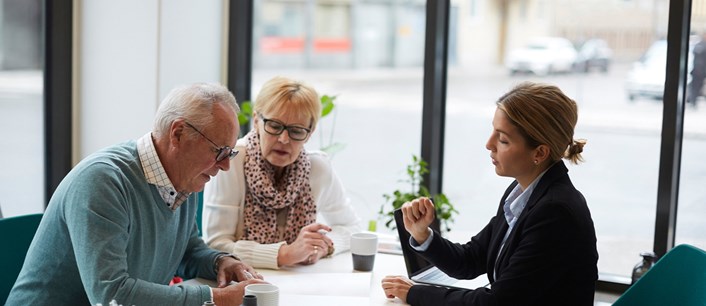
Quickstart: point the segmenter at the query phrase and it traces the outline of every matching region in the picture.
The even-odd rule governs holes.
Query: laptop
[[[404,226],[402,211],[398,209],[394,211],[394,217],[400,241],[403,256],[405,261],[408,277],[415,282],[452,288],[475,289],[481,287],[490,287],[483,275],[479,276],[472,280],[459,280],[448,275],[432,264],[414,250],[409,244],[409,240],[411,236],[406,230]]]

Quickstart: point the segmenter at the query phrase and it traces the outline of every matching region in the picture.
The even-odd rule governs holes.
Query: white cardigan
[[[256,268],[278,269],[277,258],[279,249],[285,241],[272,244],[262,244],[252,241],[240,240],[243,235],[243,209],[245,197],[246,183],[244,172],[244,164],[245,154],[239,154],[230,162],[230,171],[222,171],[207,184],[204,191],[203,228],[203,238],[210,247],[235,254],[244,262]],[[326,154],[318,151],[307,151],[311,161],[311,169],[310,180],[312,195],[317,207],[317,221],[332,227],[332,231],[326,235],[334,241],[335,251],[334,255],[350,249],[350,234],[361,230],[359,219],[345,194],[344,188],[336,175]],[[245,139],[239,139],[235,149],[245,153]]]

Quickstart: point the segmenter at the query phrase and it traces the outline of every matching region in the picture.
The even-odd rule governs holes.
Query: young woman
[[[576,164],[582,160],[581,155],[585,141],[573,139],[577,118],[577,104],[555,86],[523,82],[498,100],[493,122],[493,130],[486,145],[497,175],[515,178],[502,197],[497,213],[481,231],[465,244],[452,243],[428,228],[434,218],[433,202],[423,197],[402,206],[405,228],[413,237],[408,242],[426,258],[454,278],[472,279],[486,272],[491,285],[473,290],[443,288],[416,284],[402,276],[389,276],[383,279],[382,286],[388,298],[397,297],[412,305],[593,305],[598,258],[594,225],[584,197],[572,184],[562,158]]]

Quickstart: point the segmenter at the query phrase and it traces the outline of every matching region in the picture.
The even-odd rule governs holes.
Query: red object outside
[[[260,38],[260,49],[263,54],[290,54],[303,53],[305,49],[305,39],[302,37],[280,37],[273,36],[269,37],[264,37]],[[313,41],[313,51],[317,53],[341,53],[350,52],[352,44],[350,38],[315,38]]]

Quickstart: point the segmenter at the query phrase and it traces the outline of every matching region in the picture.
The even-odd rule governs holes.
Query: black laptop
[[[449,276],[418,254],[409,244],[409,240],[411,236],[404,227],[402,211],[399,209],[394,212],[394,216],[407,271],[408,277],[415,282],[447,287],[471,289],[487,286],[487,280],[482,279],[485,276],[480,276],[472,280],[460,280]]]

